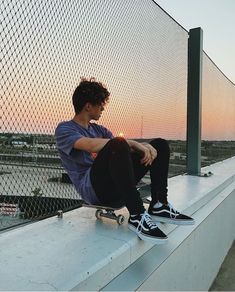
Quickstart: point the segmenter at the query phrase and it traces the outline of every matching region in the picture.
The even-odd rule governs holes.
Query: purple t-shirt
[[[95,154],[73,148],[74,143],[80,138],[84,137],[95,138],[108,138],[112,139],[113,137],[112,133],[104,127],[95,123],[90,123],[88,129],[78,124],[72,120],[69,121],[61,122],[57,127],[55,131],[56,143],[62,163],[68,174],[77,191],[81,195],[82,199],[91,204],[99,204],[99,201],[92,186],[90,178],[90,170],[95,158]]]

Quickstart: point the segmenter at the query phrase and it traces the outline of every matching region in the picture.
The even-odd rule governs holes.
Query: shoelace
[[[174,219],[180,214],[169,202],[168,205],[170,209],[170,217]],[[174,215],[171,214],[174,213]]]
[[[144,222],[145,221],[147,225],[150,229],[154,229],[159,227],[158,226],[154,221],[153,223],[151,216],[146,212],[148,211],[145,211],[137,227],[137,232],[140,233],[142,228],[142,226]]]

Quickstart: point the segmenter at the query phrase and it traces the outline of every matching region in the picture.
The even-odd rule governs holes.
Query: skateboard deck
[[[92,208],[96,209],[96,211],[95,215],[97,219],[102,219],[102,217],[108,218],[112,220],[114,220],[120,225],[124,223],[125,219],[124,215],[121,214],[117,215],[116,216],[115,211],[117,211],[125,207],[125,206],[120,203],[119,205],[111,207],[111,206],[94,205],[90,204],[89,204],[84,201],[82,204],[83,207]],[[137,190],[140,192],[141,198],[142,199],[144,203],[149,204],[151,200],[150,195],[150,185],[146,184],[142,184],[137,186]]]

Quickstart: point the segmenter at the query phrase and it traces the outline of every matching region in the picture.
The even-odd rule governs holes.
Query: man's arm
[[[76,141],[75,142],[73,146],[75,149],[82,150],[89,152],[96,153],[100,151],[106,144],[110,139],[104,138],[93,138],[84,137],[80,138]],[[143,147],[137,142],[133,140],[126,140],[132,150],[137,151],[143,152]]]
[[[83,137],[75,141],[73,148],[74,147],[75,149],[82,150],[92,153],[96,153],[100,151],[106,144],[110,139],[100,138],[93,138]]]
[[[79,150],[83,150],[92,153],[98,153],[106,144],[110,139],[102,138],[94,138],[82,137],[75,142],[73,147]],[[153,151],[144,145],[133,140],[126,140],[129,145],[131,149],[142,154],[142,156],[141,163],[145,165],[145,166],[150,165],[151,165],[152,161],[156,158],[157,154],[156,150],[152,147],[155,150]]]

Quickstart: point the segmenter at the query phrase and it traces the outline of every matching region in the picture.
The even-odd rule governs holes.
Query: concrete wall
[[[169,235],[170,245],[167,249],[163,247],[159,250],[159,247],[154,247],[139,259],[115,279],[102,289],[108,291],[112,291],[118,288],[120,292],[125,290],[132,291],[138,290],[141,291],[185,290],[189,291],[196,290],[208,290],[217,274],[220,267],[235,237],[235,218],[234,214],[235,198],[235,182],[231,185],[193,215],[197,222],[193,230],[188,230],[187,226],[178,228],[172,231]]]
[[[29,290],[33,291],[72,290],[82,291],[113,290],[119,291],[152,290],[207,290],[215,277],[224,258],[235,237],[234,207],[235,203],[235,157],[209,167],[204,171],[211,171],[215,174],[208,178],[185,176],[175,177],[169,180],[169,199],[177,209],[194,217],[197,223],[193,226],[175,226],[162,223],[161,228],[169,237],[168,244],[160,246],[155,245],[139,240],[137,236],[127,228],[127,222],[121,226],[107,219],[100,221],[96,220],[93,209],[81,208],[65,213],[62,219],[54,217],[10,231],[2,233],[0,237],[0,290]],[[128,218],[127,209],[119,211]]]
[[[142,291],[155,290],[185,290],[189,291],[196,290],[208,290],[217,274],[220,266],[222,263],[235,237],[235,218],[234,214],[235,198],[235,190],[221,204],[215,207],[215,208],[204,220],[177,248],[171,255],[138,289]]]

